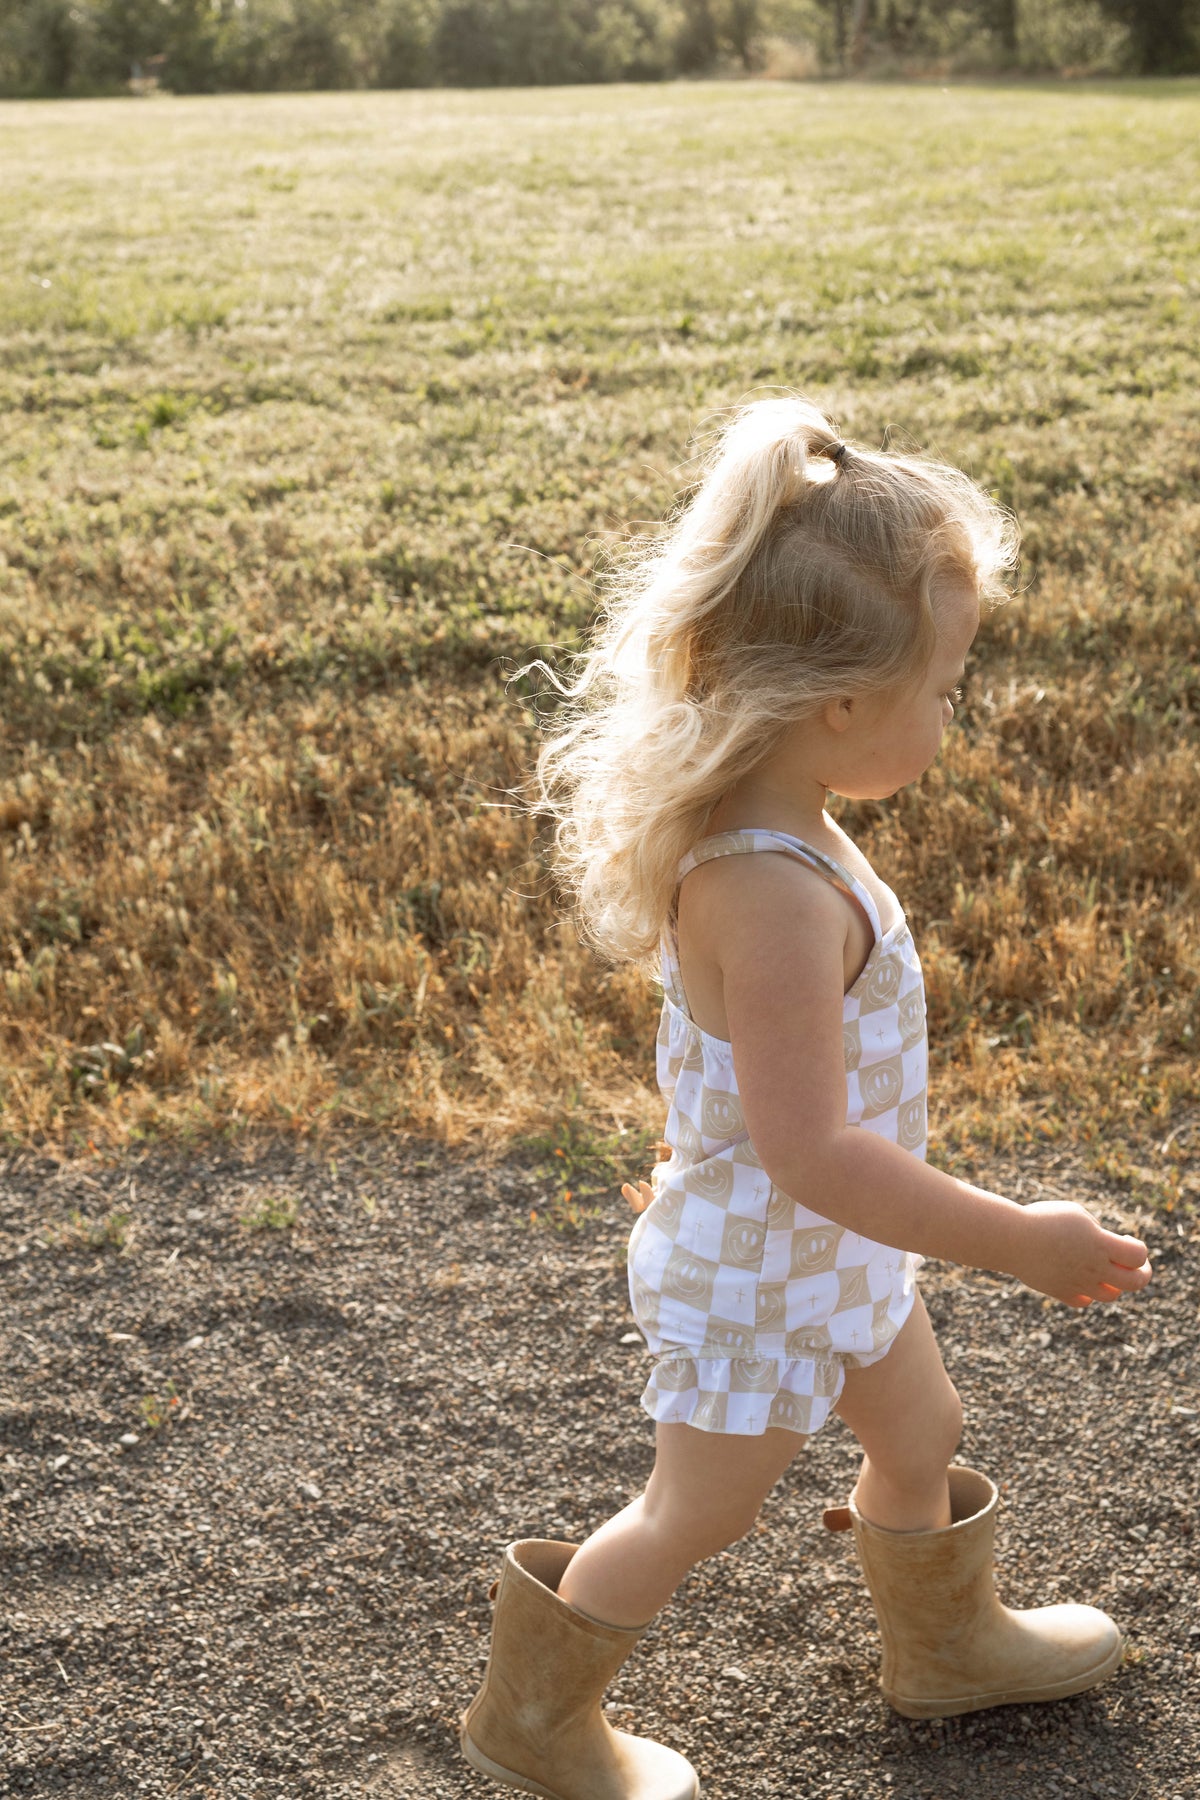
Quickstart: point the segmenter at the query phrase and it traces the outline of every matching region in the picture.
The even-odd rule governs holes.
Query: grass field
[[[105,1149],[145,1135],[369,1124],[451,1140],[538,1137],[576,1167],[609,1149],[634,1168],[660,1125],[650,1065],[655,997],[636,978],[596,966],[561,919],[532,826],[503,802],[531,761],[532,714],[504,677],[537,646],[574,643],[593,606],[590,575],[631,524],[659,518],[687,482],[688,437],[754,388],[795,386],[833,410],[847,434],[874,443],[890,430],[965,466],[1018,512],[1026,535],[1021,594],[980,635],[960,724],[935,771],[891,805],[847,811],[914,918],[930,988],[938,1155],[960,1165],[1031,1137],[1060,1139],[1159,1204],[1189,1208],[1195,1200],[1200,660],[1197,625],[1200,83],[1151,86],[915,88],[746,84],[568,91],[10,104],[0,110],[4,442],[0,446],[0,956],[4,969],[3,1129],[9,1139]]]

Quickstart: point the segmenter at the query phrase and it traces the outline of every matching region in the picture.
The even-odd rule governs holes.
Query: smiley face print
[[[799,1228],[793,1234],[790,1269],[792,1279],[798,1279],[831,1271],[835,1267],[838,1248],[843,1234],[840,1228],[832,1224]]]

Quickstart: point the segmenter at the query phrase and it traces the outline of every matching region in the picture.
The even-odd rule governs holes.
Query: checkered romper
[[[865,1367],[884,1355],[911,1311],[920,1256],[888,1248],[833,1222],[773,1186],[749,1140],[740,1106],[730,1044],[702,1031],[688,1015],[672,926],[662,943],[663,1008],[657,1043],[658,1083],[670,1107],[664,1137],[672,1155],[654,1170],[655,1199],[635,1223],[629,1247],[629,1285],[634,1316],[656,1360],[641,1403],[653,1419],[738,1435],[757,1435],[775,1425],[812,1435],[825,1423],[843,1388],[845,1367]],[[680,878],[709,858],[763,851],[793,855],[859,899],[877,936],[862,973],[844,997],[843,1027],[849,1123],[877,1133],[925,1157],[927,1057],[923,978],[904,915],[885,935],[872,893],[840,865],[795,837],[763,829],[746,829],[705,838],[680,864]]]

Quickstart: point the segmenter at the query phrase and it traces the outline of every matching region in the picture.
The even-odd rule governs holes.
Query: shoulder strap
[[[772,852],[792,855],[828,880],[853,896],[863,908],[878,940],[883,937],[881,919],[873,896],[865,885],[828,854],[791,835],[766,828],[745,828],[717,834],[701,840],[682,858],[678,868],[677,880],[681,882],[690,871],[701,863],[718,857],[763,852]]]

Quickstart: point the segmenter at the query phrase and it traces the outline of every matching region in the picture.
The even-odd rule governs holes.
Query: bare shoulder
[[[846,941],[848,923],[845,899],[827,879],[797,859],[784,854],[764,852],[755,854],[715,857],[699,865],[684,879],[679,892],[679,925],[696,947],[707,951],[724,967],[756,942],[774,946],[777,953],[786,945],[818,939],[839,954]]]
[[[797,1143],[816,1143],[845,1121],[846,1095],[842,1023],[846,944],[852,915],[843,895],[831,882],[798,860],[775,852],[713,859],[687,876],[680,889],[679,945],[681,974],[693,1017],[706,1030],[729,1043],[747,1128],[767,1169],[791,1154]]]

